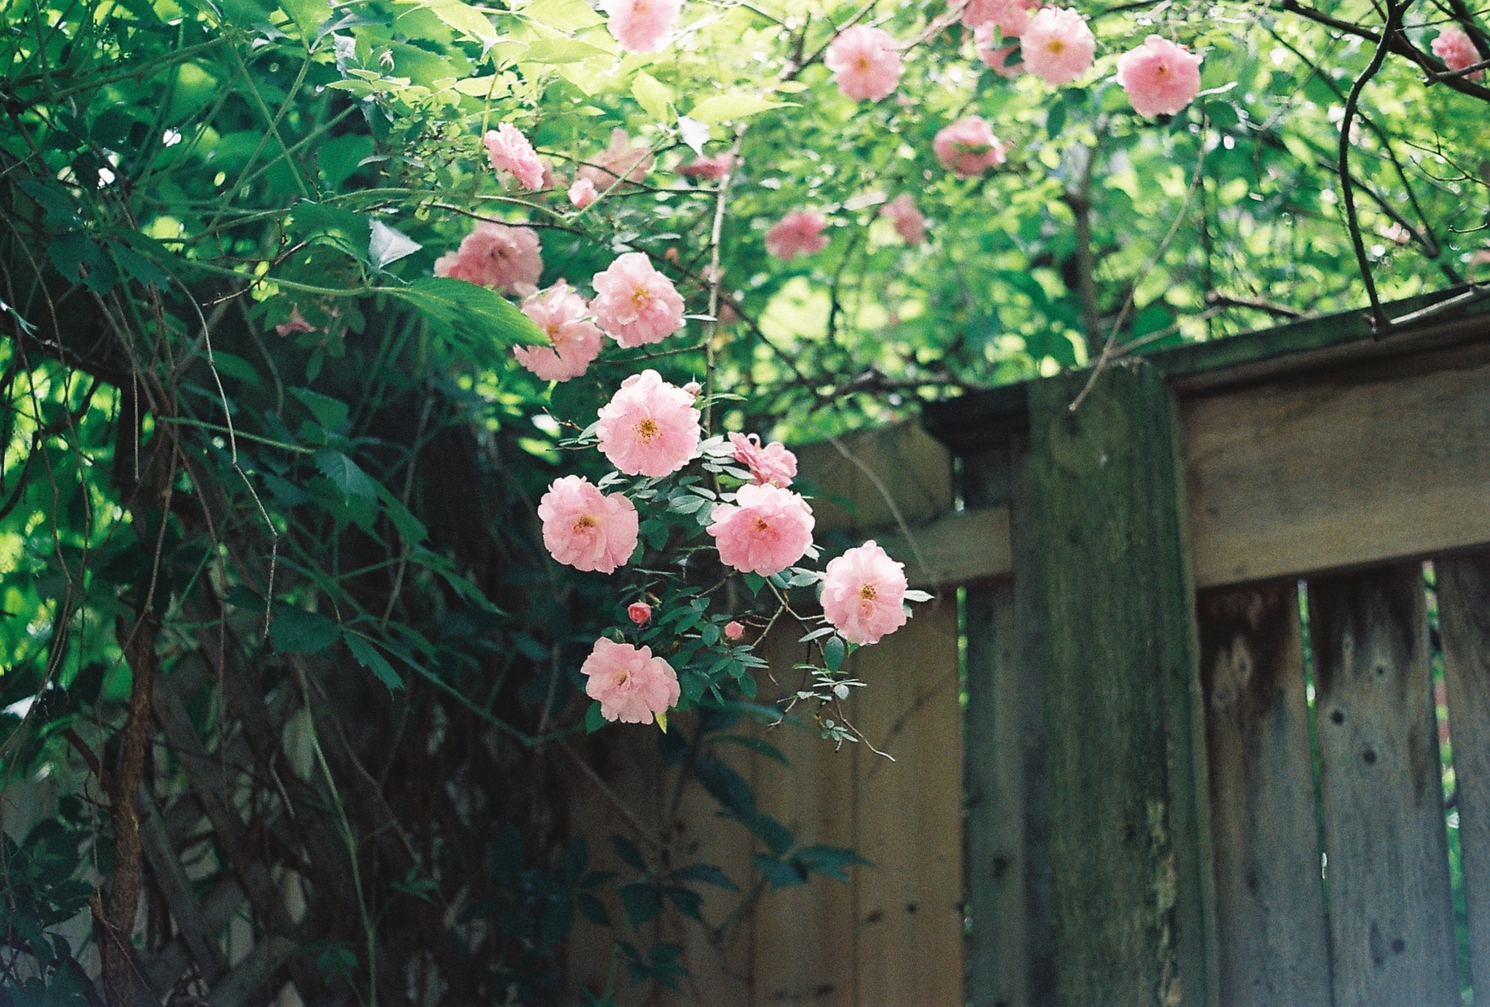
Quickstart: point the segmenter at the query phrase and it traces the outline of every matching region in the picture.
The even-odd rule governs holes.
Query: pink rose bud
[[[651,606],[644,602],[634,602],[628,606],[627,613],[631,621],[638,626],[644,626],[650,621],[652,612]]]
[[[702,391],[702,385],[696,381],[691,381],[682,386],[683,390],[696,398]]]
[[[733,641],[741,639],[744,633],[744,627],[739,621],[731,621],[723,628],[723,633],[726,639]]]

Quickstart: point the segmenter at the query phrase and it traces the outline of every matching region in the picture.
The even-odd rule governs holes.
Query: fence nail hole
[[[1363,760],[1368,765],[1372,765],[1376,762],[1377,756],[1374,750],[1368,749],[1363,754]]]
[[[1392,941],[1391,947],[1393,952],[1397,954],[1401,954],[1405,952],[1405,940],[1401,938],[1397,938]]]
[[[1343,712],[1337,709],[1331,713],[1330,718],[1333,723],[1338,724],[1343,723],[1344,717]]]
[[[917,905],[914,903],[908,903],[906,907],[907,913],[912,914],[916,913],[917,909]]]

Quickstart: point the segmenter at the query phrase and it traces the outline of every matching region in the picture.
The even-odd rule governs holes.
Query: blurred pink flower
[[[589,319],[589,311],[582,298],[563,282],[559,281],[549,289],[526,300],[520,309],[548,334],[551,346],[514,346],[514,354],[522,366],[544,380],[564,381],[582,375],[600,352],[603,334]]]
[[[597,294],[590,305],[602,328],[623,347],[632,348],[660,341],[684,327],[684,300],[668,278],[653,267],[644,252],[629,252],[621,255],[605,270],[592,276],[592,284]]]
[[[814,520],[810,507],[798,493],[772,485],[746,484],[737,491],[735,504],[719,504],[712,512],[708,533],[715,538],[721,561],[732,568],[765,576],[783,571],[802,558],[811,543]]]
[[[925,218],[918,209],[913,196],[909,193],[903,193],[884,205],[879,209],[879,216],[889,219],[899,236],[910,245],[919,245],[925,240],[926,234]]]
[[[1177,113],[1189,104],[1199,92],[1201,57],[1156,34],[1150,34],[1142,45],[1121,55],[1117,62],[1117,81],[1124,88],[1135,111],[1146,117]]]
[[[872,644],[904,625],[907,619],[902,606],[907,585],[903,564],[892,560],[874,541],[870,541],[832,560],[826,565],[822,601],[825,618],[847,641],[858,644]]]
[[[978,176],[988,169],[1005,163],[1004,145],[992,134],[989,124],[980,117],[971,116],[960,119],[938,132],[933,142],[933,150],[945,168],[965,177]]]
[[[543,269],[538,236],[531,228],[515,227],[495,222],[483,221],[463,239],[457,251],[443,255],[434,264],[434,275],[464,280],[505,292],[514,290],[521,284],[536,285]]]
[[[602,0],[601,7],[609,16],[608,28],[624,52],[645,53],[658,51],[679,17],[682,0]]]
[[[725,638],[731,641],[736,641],[742,638],[744,634],[744,627],[740,622],[732,620],[726,624],[723,630],[723,634]]]
[[[318,327],[310,324],[300,313],[297,305],[292,305],[292,313],[288,320],[275,326],[276,333],[281,337],[286,337],[293,334],[318,331]]]
[[[648,369],[626,379],[607,405],[600,409],[597,429],[599,450],[621,472],[628,475],[665,476],[685,466],[696,450],[700,439],[699,410],[693,407],[694,397],[682,389],[665,382],[655,370]]]
[[[592,181],[588,178],[577,178],[568,191],[568,197],[573,205],[578,209],[583,209],[592,204],[598,197],[598,193]]]
[[[769,229],[765,238],[765,247],[768,254],[788,262],[798,255],[811,255],[823,250],[829,243],[829,237],[822,233],[827,222],[820,214],[809,211],[796,211],[789,213]]]
[[[528,139],[519,131],[511,125],[505,123],[486,133],[483,140],[494,170],[511,173],[523,188],[530,191],[536,191],[545,187],[545,168]]]
[[[841,93],[854,100],[879,101],[894,91],[903,72],[901,56],[895,39],[884,30],[864,25],[858,25],[847,29],[835,37],[829,45],[824,58],[824,65],[830,70]]]
[[[537,512],[541,520],[544,545],[556,561],[583,571],[596,571],[608,574],[628,561],[637,544],[639,521],[635,506],[623,493],[605,494],[583,477],[572,475],[555,480],[541,500]]]
[[[1083,75],[1092,65],[1095,52],[1095,38],[1082,15],[1074,9],[1044,8],[1035,14],[1021,36],[1021,51],[1026,71],[1055,86],[1071,83]]]
[[[579,670],[588,677],[585,694],[601,703],[601,713],[606,720],[627,723],[652,723],[655,714],[662,713],[679,701],[680,689],[675,671],[664,659],[653,657],[650,648],[617,643],[601,637]]]
[[[1004,39],[1019,38],[1030,21],[1030,12],[1038,8],[1038,0],[970,0],[962,9],[961,20],[964,25],[977,29],[986,27],[991,35],[992,27],[999,27]]]
[[[724,152],[708,157],[700,157],[691,163],[677,168],[677,173],[692,178],[711,180],[721,180],[733,166],[734,156],[728,152]]]
[[[1024,72],[1023,62],[1010,65],[1008,61],[1015,48],[1013,44],[997,47],[993,47],[993,25],[981,25],[974,30],[975,51],[979,59],[1001,76],[1010,79],[1017,77]]]
[[[797,472],[797,460],[794,454],[779,442],[772,442],[763,448],[758,434],[747,435],[731,432],[729,439],[734,448],[733,458],[747,466],[755,484],[769,484],[784,488],[790,485]]]
[[[590,157],[590,163],[581,165],[576,172],[578,178],[588,179],[598,190],[603,191],[615,184],[619,178],[627,182],[641,182],[653,159],[646,144],[631,146],[629,136],[624,129],[617,128],[612,131],[610,147]]]
[[[1431,51],[1442,60],[1450,70],[1461,70],[1482,61],[1482,57],[1467,33],[1457,25],[1450,25],[1441,29],[1431,44]],[[1484,71],[1480,70],[1463,76],[1467,79],[1476,81],[1484,78]]]
[[[637,626],[645,626],[651,619],[652,611],[651,606],[644,602],[639,601],[629,604],[627,611],[628,618]]]

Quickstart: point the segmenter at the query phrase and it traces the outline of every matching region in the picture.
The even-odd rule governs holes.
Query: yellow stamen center
[[[648,441],[655,437],[659,431],[656,421],[649,417],[640,421],[636,426],[637,433],[644,440]]]
[[[874,586],[870,584],[864,584],[860,590],[861,599],[865,601],[872,601],[876,596],[876,590]]]

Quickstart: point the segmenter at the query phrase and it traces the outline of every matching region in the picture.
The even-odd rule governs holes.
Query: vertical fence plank
[[[1409,563],[1358,573],[1309,581],[1310,626],[1315,658],[1321,797],[1324,829],[1336,1007],[1443,1007],[1460,1003],[1439,761],[1429,675],[1424,589],[1420,564]]]
[[[1229,1007],[1331,1007],[1328,937],[1323,895],[1297,587],[1290,581],[1203,592],[1198,599],[1201,680],[1206,707],[1221,1001]]]
[[[1193,633],[1194,603],[1184,551],[1170,399],[1162,378],[1148,365],[1138,361],[1104,371],[1077,412],[1068,409],[1088,377],[1077,373],[1030,386],[1030,468],[1034,513],[1041,515],[1036,566],[1044,666],[1051,865],[1053,873],[1057,1003],[1075,1005],[1204,1004],[1214,996],[1207,953],[1211,938],[1206,895],[1211,885],[1203,807],[1203,743],[1194,735],[1198,701]]]
[[[853,675],[869,685],[854,696],[854,723],[893,763],[857,745],[855,849],[874,865],[853,868],[857,908],[857,1002],[861,1007],[912,1004],[922,1007],[963,1007],[962,778],[956,595],[949,591],[918,607],[914,618],[895,634],[853,655]]]
[[[1490,552],[1435,561],[1445,675],[1449,702],[1449,721],[1453,752],[1473,983],[1479,1003],[1490,1001]]]

